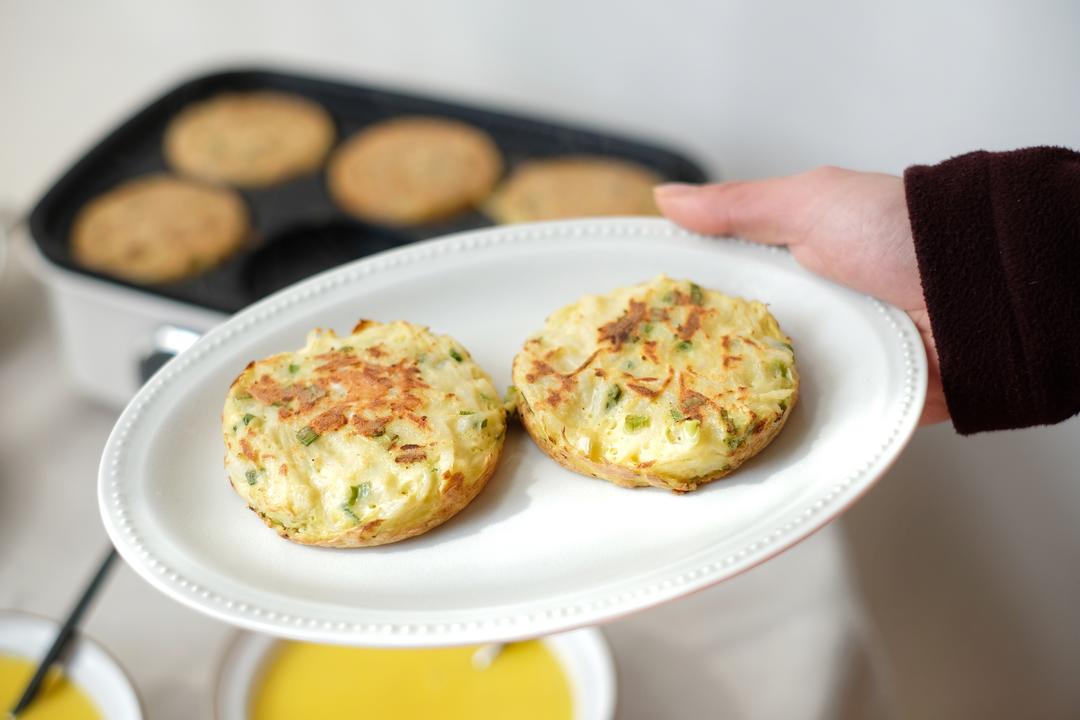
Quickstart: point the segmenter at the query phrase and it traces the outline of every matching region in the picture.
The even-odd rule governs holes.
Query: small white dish
[[[560,664],[570,684],[573,706],[573,720],[610,720],[614,716],[616,693],[616,674],[610,651],[603,634],[598,629],[586,628],[541,639]],[[248,720],[249,701],[259,679],[263,665],[280,641],[267,635],[242,632],[226,651],[218,677],[214,700],[215,720]]]
[[[154,376],[128,405],[110,436],[100,466],[98,497],[105,527],[122,557],[148,582],[186,605],[240,627],[313,642],[400,647],[470,644],[535,637],[602,623],[709,586],[762,563],[837,518],[891,465],[914,431],[925,398],[926,360],[919,335],[906,313],[810,274],[783,249],[693,235],[661,219],[625,218],[497,227],[419,243],[329,271],[271,296],[213,329]],[[518,427],[508,433],[503,456],[490,484],[469,507],[438,529],[401,543],[352,551],[307,547],[283,541],[250,512],[225,481],[220,415],[227,387],[249,361],[300,346],[311,327],[351,328],[359,318],[410,320],[459,339],[500,388],[508,385],[512,358],[549,313],[581,296],[647,280],[663,272],[732,294],[765,301],[794,342],[801,381],[799,403],[779,438],[731,477],[681,497],[655,489],[629,490],[566,471],[539,450]]]
[[[143,712],[139,698],[131,681],[113,657],[96,642],[80,632],[73,639],[63,664],[63,670],[67,678],[77,686],[93,701],[104,719],[142,720]],[[59,623],[50,619],[16,611],[0,611],[0,653],[24,659],[36,664],[48,650],[60,629]]]

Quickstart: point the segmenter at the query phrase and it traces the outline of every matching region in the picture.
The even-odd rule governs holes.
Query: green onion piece
[[[245,426],[249,425],[251,421],[255,419],[254,415],[250,413],[245,413],[242,420]]]
[[[481,430],[482,429],[487,427],[488,423],[488,420],[489,419],[485,418],[481,421],[480,426]]]
[[[346,505],[351,507],[356,503],[358,499],[364,499],[370,494],[371,488],[371,482],[364,482],[360,484],[351,486],[350,496]]]
[[[315,432],[310,426],[305,426],[297,432],[296,437],[303,445],[308,446],[320,437],[319,433]]]
[[[674,303],[675,298],[674,293],[669,291],[662,296],[662,301],[665,303],[670,304]]]
[[[249,485],[253,485],[257,483],[258,472],[252,468],[245,472],[245,476]]]
[[[703,305],[704,299],[701,287],[691,282],[691,290],[690,294],[692,303],[699,306]]]
[[[672,407],[671,410],[671,415],[674,421],[679,422],[685,419],[686,417],[678,408]]]
[[[461,410],[463,411],[459,411],[459,415],[465,416],[475,414],[475,411],[467,410]]]
[[[783,344],[790,352],[794,353],[794,349],[792,345],[789,343],[783,343]]]
[[[783,412],[787,410],[788,404],[787,402],[783,400],[779,402],[779,409]]]
[[[358,523],[359,519],[357,515],[353,511],[349,505],[343,504],[341,507],[344,513],[354,521]]]
[[[683,426],[687,434],[691,438],[695,438],[699,435],[700,429],[700,421],[695,419],[690,419],[685,422]]]
[[[629,431],[636,431],[649,426],[650,424],[650,420],[648,416],[627,415],[625,419],[625,428]]]
[[[782,361],[775,361],[773,364],[773,371],[775,376],[779,377],[788,378],[789,374],[789,368],[787,364]]]
[[[690,350],[693,346],[691,341],[687,340],[683,340],[676,345],[676,349],[680,351],[685,351]]]
[[[730,436],[733,436],[737,431],[737,426],[725,408],[720,408],[719,413],[725,428],[725,432]]]
[[[288,371],[290,374],[294,374],[299,371],[300,367],[298,364],[289,363],[288,367]]]
[[[653,324],[647,322],[642,326],[642,330],[643,334],[647,336],[652,332],[653,328]]]
[[[450,357],[457,362],[462,362],[464,358],[458,350],[452,347],[449,352]]]
[[[340,351],[345,352],[352,352],[354,349],[354,347],[350,345],[340,346]]]
[[[251,399],[253,396],[249,392],[241,391],[235,394],[235,399],[240,400],[244,400]]]
[[[609,391],[608,391],[605,405],[605,409],[609,410],[617,404],[622,396],[622,388],[618,385],[613,385]]]

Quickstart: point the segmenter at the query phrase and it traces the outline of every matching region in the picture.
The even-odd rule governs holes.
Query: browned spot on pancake
[[[641,384],[655,382],[659,379],[655,377],[646,377],[636,378],[624,372],[624,376],[634,379],[632,382],[627,382],[627,387],[631,390],[645,397],[654,398],[659,396],[667,387],[673,378],[674,374],[674,369],[669,367],[667,376],[662,384],[658,388],[654,388]]]
[[[359,434],[369,437],[375,437],[384,434],[387,420],[376,418],[365,418],[359,415],[354,415],[351,422]]]
[[[601,368],[595,368],[594,370],[594,374],[598,377],[605,378],[607,377],[607,373]]]
[[[654,363],[659,363],[659,359],[656,351],[657,343],[654,341],[646,341],[643,345],[643,359],[646,359]]]
[[[724,351],[726,352],[730,350],[730,346],[731,340],[730,336],[724,335],[722,339],[722,346]]]
[[[741,362],[742,358],[740,355],[728,355],[723,358],[723,365],[725,368],[729,368],[738,363]]]
[[[340,428],[344,426],[347,422],[347,418],[344,411],[344,408],[339,406],[326,411],[322,413],[313,419],[310,424],[311,429],[322,435]]]
[[[283,463],[280,467],[278,472],[282,475],[287,475],[288,471],[288,465]]]
[[[419,368],[411,361],[403,360],[392,365],[383,365],[363,362],[354,366],[340,367],[317,378],[316,382],[325,390],[333,387],[338,391],[344,391],[344,397],[338,400],[339,405],[348,406],[355,414],[409,418],[420,424],[421,420],[414,412],[423,406],[424,400],[414,392],[429,387],[423,381]]]
[[[374,358],[379,359],[385,357],[387,354],[380,345],[376,345],[370,347],[366,349],[366,353]]]
[[[677,332],[679,337],[683,340],[690,340],[700,327],[703,310],[701,307],[694,305],[689,312],[685,322],[679,327]]]
[[[246,438],[242,438],[240,442],[242,453],[242,455],[246,457],[254,463],[258,464],[259,460],[259,452],[253,448]]]
[[[711,404],[709,399],[704,395],[695,391],[687,386],[685,376],[680,375],[679,382],[679,410],[685,415],[700,421],[702,418],[702,409],[709,404]]]
[[[422,429],[428,429],[427,416],[418,416],[412,413],[408,413],[405,418],[412,422]]]
[[[426,453],[421,446],[414,444],[407,444],[400,447],[401,453],[395,457],[395,462],[401,464],[409,464],[425,460],[426,458]]]
[[[768,423],[766,419],[761,419],[753,425],[752,433],[756,434],[762,431]]]
[[[248,388],[248,392],[259,401],[270,405],[288,403],[296,397],[297,389],[294,385],[284,386],[268,375],[264,374]]]
[[[549,365],[546,362],[534,359],[532,362],[532,372],[526,373],[526,380],[530,383],[536,382],[537,378],[547,375],[557,375],[556,371]]]
[[[352,334],[356,334],[359,333],[368,327],[374,324],[373,321],[366,319],[360,319],[356,324],[352,330]]]
[[[452,472],[448,471],[442,475],[446,481],[442,491],[444,495],[449,495],[460,490],[464,482],[464,474],[461,472]]]
[[[327,391],[323,388],[314,385],[302,386],[295,394],[300,405],[299,412],[307,412],[314,408],[322,398],[326,397]]]
[[[677,305],[696,305],[691,294],[684,293],[680,290],[674,290],[674,303]]]
[[[761,346],[749,337],[740,337],[741,341],[748,344],[756,349],[760,349]]]
[[[667,322],[669,319],[669,311],[665,308],[653,308],[651,312],[651,316],[654,321],[663,322]]]
[[[591,354],[580,366],[566,376],[567,377],[572,377],[580,373],[588,367],[595,359],[601,351],[598,349]]]
[[[278,419],[283,421],[286,420],[294,414],[292,410],[287,407],[279,407],[278,414]]]
[[[571,374],[566,376],[560,376],[560,385],[556,388],[552,389],[547,396],[547,400],[550,405],[554,407],[561,403],[563,393],[568,393],[572,391],[574,383],[574,379]]]
[[[647,461],[643,462],[637,463],[637,467],[641,469],[646,469],[650,467],[655,464],[655,461]]]
[[[645,303],[635,300],[630,300],[627,310],[620,318],[601,326],[599,330],[599,341],[611,341],[616,349],[620,348],[634,333],[638,325],[646,318],[646,307]]]
[[[331,372],[340,368],[360,365],[362,361],[354,353],[342,350],[335,350],[317,355],[314,359],[324,361],[314,369],[318,372]]]
[[[549,375],[558,379],[558,385],[550,389],[546,399],[549,404],[554,407],[562,402],[563,394],[570,393],[573,389],[576,375],[584,371],[602,351],[596,349],[579,367],[567,374],[559,373],[547,363],[541,360],[532,360],[532,372],[526,373],[526,380],[530,383],[535,383],[538,379]]]

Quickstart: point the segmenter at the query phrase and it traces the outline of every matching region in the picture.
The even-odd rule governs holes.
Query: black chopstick
[[[73,609],[67,617],[53,643],[38,666],[34,674],[19,700],[8,715],[13,718],[25,710],[37,694],[50,668],[68,645],[81,619],[103,582],[117,554],[115,549],[111,546],[91,581],[84,591]]]

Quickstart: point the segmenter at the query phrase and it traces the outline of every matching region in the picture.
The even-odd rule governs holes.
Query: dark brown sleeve
[[[905,172],[906,195],[925,298],[939,356],[945,395],[954,425],[961,434],[1055,423],[1080,412],[1080,154],[1063,148],[1039,147],[1003,153],[972,152],[933,166],[913,166]]]

